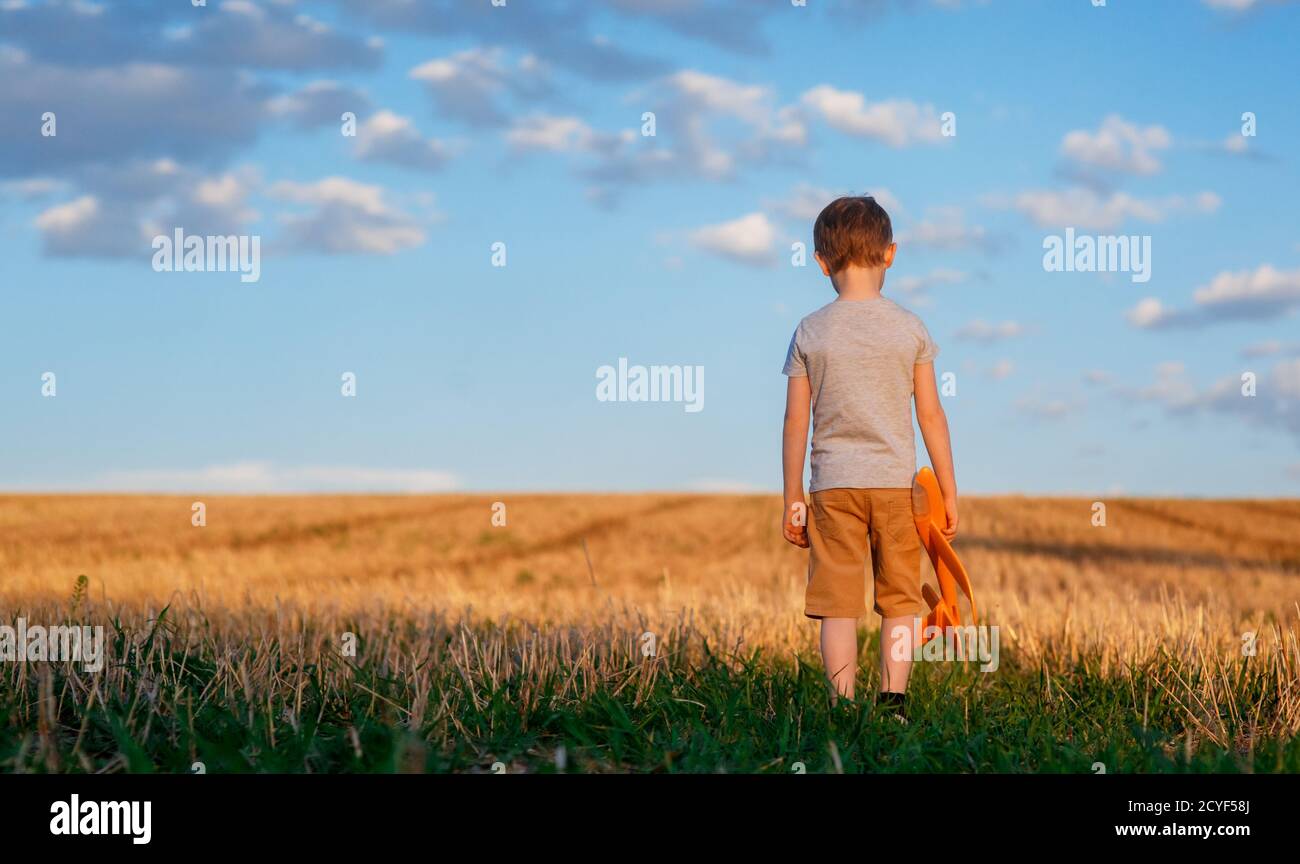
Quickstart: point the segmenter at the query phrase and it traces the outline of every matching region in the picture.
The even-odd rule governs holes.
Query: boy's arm
[[[783,432],[783,457],[784,503],[783,534],[786,540],[795,545],[804,548],[809,546],[807,531],[807,513],[803,485],[804,463],[807,450],[811,394],[809,380],[806,376],[790,376],[788,380],[786,405]]]
[[[958,522],[957,501],[957,492],[947,419],[939,398],[932,362],[917,363],[914,368],[914,390],[917,421],[944,499],[947,526],[941,531],[949,541],[956,535]]]

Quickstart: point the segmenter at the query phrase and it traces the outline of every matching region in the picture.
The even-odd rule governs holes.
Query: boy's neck
[[[870,267],[850,266],[830,276],[834,288],[838,295],[838,300],[850,301],[880,298],[885,275],[885,267]]]

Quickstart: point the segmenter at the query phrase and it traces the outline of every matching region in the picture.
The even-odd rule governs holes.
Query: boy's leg
[[[915,619],[925,608],[920,591],[920,564],[921,546],[913,516],[910,489],[872,489],[869,497],[871,554],[875,587],[875,611],[882,616],[881,646],[881,692],[905,693],[912,665]]]
[[[882,619],[880,646],[881,691],[901,693],[906,691],[912,665],[914,625],[917,616],[902,616]]]
[[[827,675],[835,690],[834,702],[839,695],[851,700],[854,696],[858,649],[856,634],[857,618],[823,618],[821,622],[821,651]]]
[[[862,489],[836,488],[812,492],[808,535],[811,549],[805,607],[806,616],[822,619],[821,636],[822,655],[829,680],[834,684],[835,694],[853,698],[857,667],[856,621],[866,613],[865,596],[865,567],[868,551],[866,493]]]

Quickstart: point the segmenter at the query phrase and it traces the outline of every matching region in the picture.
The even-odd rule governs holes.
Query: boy
[[[783,371],[789,377],[783,435],[784,537],[798,547],[811,549],[804,615],[821,620],[821,653],[835,695],[853,699],[857,665],[857,619],[865,614],[864,566],[869,556],[875,582],[875,612],[881,615],[881,703],[902,718],[911,663],[914,618],[926,610],[920,592],[920,542],[913,519],[911,488],[916,465],[910,400],[914,397],[918,424],[945,501],[947,539],[955,538],[958,519],[956,490],[947,422],[937,391],[932,362],[939,351],[919,318],[881,295],[886,270],[892,265],[896,250],[889,216],[872,197],[842,197],[825,206],[814,226],[815,258],[837,293],[837,299],[804,318],[794,332]],[[811,406],[813,425],[811,457],[811,517],[808,521],[802,482]]]

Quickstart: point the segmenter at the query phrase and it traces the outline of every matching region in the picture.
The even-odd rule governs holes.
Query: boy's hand
[[[952,497],[945,497],[944,504],[946,519],[946,526],[940,530],[945,538],[950,541],[956,537],[958,525],[958,513],[957,500],[955,496]]]
[[[806,504],[802,498],[785,501],[785,510],[783,518],[783,535],[788,542],[801,548],[809,548],[809,541],[807,531],[807,509]]]

